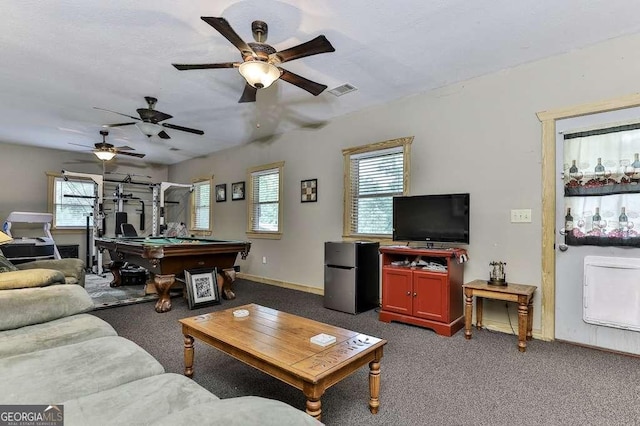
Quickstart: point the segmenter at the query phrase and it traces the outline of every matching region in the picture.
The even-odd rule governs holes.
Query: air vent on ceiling
[[[347,83],[344,84],[328,91],[335,96],[341,96],[347,93],[358,90],[357,89],[357,88]]]
[[[174,147],[170,147],[169,150],[170,151],[180,151],[180,149]]]

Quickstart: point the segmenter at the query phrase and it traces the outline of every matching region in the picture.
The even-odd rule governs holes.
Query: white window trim
[[[351,201],[353,197],[352,191],[350,171],[352,156],[399,147],[403,147],[403,195],[408,195],[409,191],[410,175],[410,159],[411,145],[414,137],[410,136],[356,147],[348,148],[343,150],[343,172],[344,182],[343,189],[344,193],[343,198],[344,203],[343,212],[343,238],[348,240],[366,237],[369,239],[386,242],[392,239],[391,234],[359,234],[351,231],[350,224],[354,214],[352,208],[353,204]]]
[[[246,234],[248,238],[267,239],[281,239],[283,231],[283,172],[285,161],[277,162],[247,169],[247,188],[245,193],[247,196],[247,223]],[[254,173],[272,169],[278,169],[279,178],[278,199],[278,231],[257,231],[253,230],[253,188],[253,182],[252,175]]]

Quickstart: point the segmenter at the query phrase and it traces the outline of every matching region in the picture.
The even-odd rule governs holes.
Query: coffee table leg
[[[315,418],[319,421],[321,421],[321,401],[320,399],[325,390],[318,385],[316,385],[305,383],[303,389],[304,394],[307,399],[306,404],[306,413]]]
[[[184,375],[191,378],[193,375],[194,348],[194,338],[188,335],[184,335],[184,358],[185,368]]]
[[[377,414],[379,410],[380,400],[379,401],[380,383],[380,360],[378,357],[369,363],[370,372],[369,375],[370,399],[369,404],[370,412],[373,414]]]

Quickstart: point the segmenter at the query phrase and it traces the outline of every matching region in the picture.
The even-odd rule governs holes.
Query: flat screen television
[[[431,243],[436,242],[469,244],[469,228],[470,196],[467,192],[460,194],[446,194],[393,197],[393,241],[425,241]]]

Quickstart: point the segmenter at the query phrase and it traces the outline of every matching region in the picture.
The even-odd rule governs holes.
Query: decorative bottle
[[[640,179],[640,154],[635,152],[634,156],[634,160],[632,164],[631,165],[634,169],[634,173],[632,176],[632,180],[636,182]]]
[[[578,172],[578,167],[576,165],[576,160],[572,160],[572,164],[569,170],[570,173],[573,174]]]
[[[599,211],[599,207],[596,207],[595,209],[595,213],[592,217],[592,225],[593,229],[598,229],[600,224],[601,218]]]
[[[597,160],[597,164],[595,167],[595,172],[598,173],[603,173],[605,170],[604,166],[601,163],[601,159],[600,156]]]
[[[565,231],[568,233],[572,231],[574,227],[573,216],[572,218],[571,212],[571,208],[567,208],[567,212],[565,218]]]
[[[621,207],[621,213],[619,217],[619,227],[622,229],[626,228],[628,224],[628,218],[626,214],[626,210],[625,207]]]

